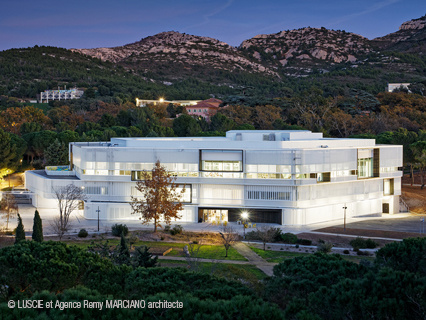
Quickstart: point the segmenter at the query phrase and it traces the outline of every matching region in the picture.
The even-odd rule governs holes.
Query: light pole
[[[97,214],[97,221],[98,219],[97,223],[98,222],[97,226],[98,228],[98,233],[99,231],[99,216],[100,210],[98,205],[98,209],[96,210]]]
[[[346,204],[342,207],[344,210],[344,231],[346,231],[346,211],[347,207]]]
[[[244,210],[241,214],[243,224],[244,236],[244,240],[245,238],[245,233],[246,225],[248,218],[248,213],[245,211]]]

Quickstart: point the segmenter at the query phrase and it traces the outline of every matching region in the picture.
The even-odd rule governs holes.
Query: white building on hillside
[[[114,138],[109,142],[80,142],[70,143],[70,153],[71,171],[42,170],[26,172],[26,187],[33,192],[33,205],[42,208],[57,208],[52,192],[53,188],[71,183],[83,188],[89,199],[84,205],[84,216],[88,219],[97,219],[96,209],[100,209],[100,219],[116,220],[120,219],[139,218],[131,214],[130,197],[139,195],[134,186],[142,170],[151,170],[157,160],[177,177],[177,183],[186,187],[181,221],[238,221],[243,210],[249,211],[251,222],[264,222],[288,225],[303,225],[339,219],[343,218],[345,206],[347,217],[362,216],[380,213],[395,213],[399,211],[399,199],[401,187],[402,146],[388,145],[376,145],[373,139],[341,139],[323,138],[321,133],[313,133],[309,131],[230,131],[223,137],[165,138]]]
[[[43,92],[41,92],[38,98],[39,102],[43,103],[44,102],[48,103],[49,101],[56,100],[64,100],[75,99],[79,99],[83,96],[84,92],[83,90],[80,90],[76,88],[72,88],[74,89],[54,90],[46,90]]]

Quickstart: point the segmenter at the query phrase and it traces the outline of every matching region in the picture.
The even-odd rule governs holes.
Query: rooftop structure
[[[176,183],[186,190],[183,200],[182,221],[219,223],[240,220],[242,211],[248,211],[251,221],[289,225],[303,225],[341,219],[345,216],[352,217],[383,213],[395,213],[399,211],[399,199],[401,187],[402,146],[386,145],[376,145],[374,139],[341,139],[323,138],[322,133],[313,133],[309,131],[227,131],[226,137],[151,138],[113,138],[108,142],[70,142],[70,153],[71,171],[64,171],[58,176],[53,169],[47,174],[43,171],[26,171],[26,187],[34,193],[33,206],[57,208],[52,192],[53,188],[71,183],[83,188],[89,199],[84,205],[84,216],[88,219],[96,219],[98,207],[101,219],[115,220],[137,218],[131,214],[130,196],[140,196],[135,186],[143,171],[152,169],[157,159],[170,172],[177,177]]]

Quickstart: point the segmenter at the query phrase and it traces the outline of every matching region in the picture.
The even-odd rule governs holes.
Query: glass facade
[[[207,171],[216,172],[220,171],[225,172],[241,172],[242,170],[242,161],[204,161],[203,159],[201,167],[202,171]]]
[[[358,159],[358,177],[361,178],[369,178],[373,177],[373,158],[361,158],[363,159]]]

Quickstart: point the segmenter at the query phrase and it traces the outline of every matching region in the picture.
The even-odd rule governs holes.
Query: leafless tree
[[[0,202],[0,213],[2,216],[2,218],[6,218],[6,232],[8,229],[9,220],[17,216],[18,212],[18,206],[15,198],[13,194],[9,193],[4,193]]]
[[[273,240],[276,232],[276,228],[265,226],[261,226],[263,227],[259,228],[258,233],[259,237],[262,242],[264,246],[264,250],[266,250],[266,243],[274,241]]]
[[[70,216],[74,210],[78,208],[80,201],[83,201],[87,199],[87,197],[82,189],[72,184],[61,187],[53,188],[54,195],[58,202],[59,216],[55,218],[51,224],[53,230],[58,234],[60,241],[64,234],[70,229],[71,225],[70,220]]]
[[[184,251],[189,268],[193,271],[198,272],[200,268],[201,264],[200,251],[203,245],[204,244],[200,241],[201,242],[195,241],[190,241],[186,247],[185,245]]]
[[[239,236],[231,226],[224,226],[221,232],[218,233],[221,235],[222,244],[224,245],[226,253],[225,257],[228,257],[228,251],[232,244],[239,240]]]

